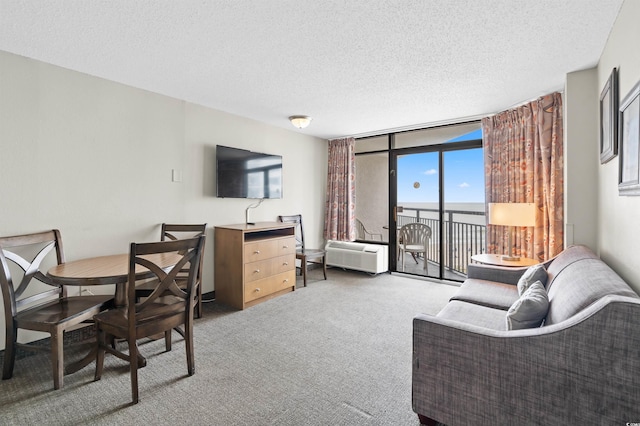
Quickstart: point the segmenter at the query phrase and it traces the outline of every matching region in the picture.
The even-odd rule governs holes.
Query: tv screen
[[[216,173],[217,197],[232,198],[253,198],[257,199],[270,198],[282,198],[282,156],[260,153],[241,149],[218,145],[216,145]]]

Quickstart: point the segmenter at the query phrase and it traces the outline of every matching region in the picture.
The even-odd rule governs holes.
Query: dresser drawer
[[[253,281],[291,270],[295,268],[295,255],[289,254],[290,255],[281,256],[249,263],[244,265],[244,276],[245,282]]]
[[[295,254],[295,237],[286,237],[284,238],[280,238],[249,242],[244,244],[244,259],[245,263],[248,263],[279,256],[287,254]]]
[[[291,270],[286,272],[275,275],[265,278],[245,283],[244,293],[245,303],[249,302],[287,288],[294,287],[296,283],[295,270]]]

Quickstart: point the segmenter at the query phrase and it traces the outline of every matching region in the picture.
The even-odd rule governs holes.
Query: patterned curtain
[[[328,170],[327,195],[324,237],[329,240],[352,241],[356,240],[355,215],[355,138],[346,138],[328,141]]]
[[[563,123],[561,94],[556,92],[519,107],[482,119],[485,165],[486,203],[525,203],[535,203],[537,210],[535,228],[514,228],[513,247],[513,254],[543,261],[558,254],[563,248]],[[489,253],[507,253],[509,227],[499,226],[487,226],[487,249]]]

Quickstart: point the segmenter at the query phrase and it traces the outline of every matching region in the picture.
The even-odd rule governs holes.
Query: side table
[[[471,260],[479,263],[498,266],[515,267],[522,267],[531,266],[540,263],[537,259],[522,257],[518,261],[503,260],[502,255],[496,254],[477,254],[472,256],[471,255]]]

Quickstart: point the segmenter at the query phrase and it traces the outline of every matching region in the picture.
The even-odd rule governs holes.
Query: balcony
[[[410,223],[417,222],[425,224],[431,228],[432,234],[427,253],[429,276],[439,276],[441,246],[440,241],[442,236],[444,255],[444,278],[457,281],[461,281],[466,278],[467,266],[471,261],[471,256],[485,252],[486,242],[486,220],[484,211],[479,211],[456,209],[448,209],[444,211],[444,223],[441,231],[438,209],[414,207],[404,207],[397,217],[397,227]],[[416,263],[410,254],[406,254],[405,265],[405,272],[424,276],[423,264],[421,259]],[[400,260],[398,260],[398,272],[402,269]]]

